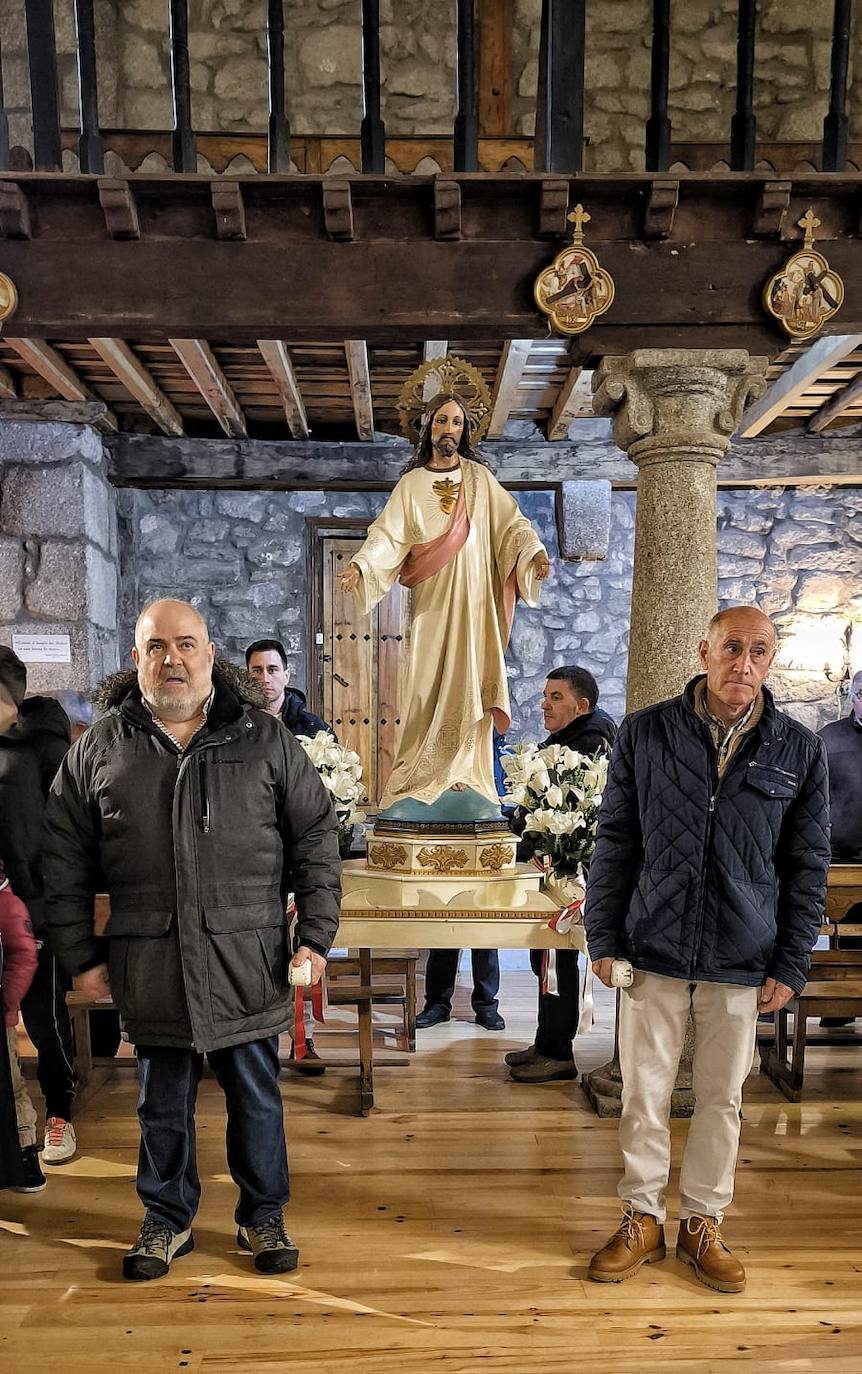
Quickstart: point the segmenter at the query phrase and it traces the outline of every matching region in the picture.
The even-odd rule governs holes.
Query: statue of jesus
[[[504,657],[517,597],[532,606],[538,605],[538,586],[548,575],[550,563],[538,535],[471,445],[470,410],[456,395],[439,392],[425,407],[417,447],[385,506],[338,584],[343,591],[354,593],[360,613],[368,614],[398,578],[412,593],[412,621],[409,664],[394,765],[381,802],[380,816],[390,820],[490,820],[500,815],[493,766],[493,728],[503,735],[510,726],[510,706]]]

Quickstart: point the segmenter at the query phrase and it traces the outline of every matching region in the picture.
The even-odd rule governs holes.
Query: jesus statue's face
[[[432,417],[431,428],[431,443],[434,457],[439,465],[447,467],[454,466],[464,427],[464,414],[457,401],[451,400],[440,407]]]

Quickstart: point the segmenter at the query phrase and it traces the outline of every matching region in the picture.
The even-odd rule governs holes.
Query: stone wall
[[[588,169],[641,169],[649,98],[650,0],[605,0],[588,6],[586,134]],[[755,100],[762,140],[820,139],[828,95],[832,0],[761,0]],[[189,0],[193,121],[198,130],[264,131],[267,126],[265,0]],[[357,134],[360,117],[360,0],[285,0],[287,108],[294,133]],[[452,133],[455,72],[454,5],[412,0],[381,0],[382,109],[390,134]],[[171,126],[166,0],[96,0],[101,122],[105,126],[167,129]],[[674,7],[669,109],[675,139],[727,141],[734,101],[737,0],[690,0]],[[532,133],[538,57],[540,0],[516,0],[513,45],[513,132]],[[13,142],[29,144],[27,72],[22,0],[4,0],[0,6],[0,39]],[[54,0],[64,121],[74,125],[77,109],[73,0]],[[851,136],[862,137],[862,83],[852,81],[853,70],[862,70],[862,26],[857,17],[851,61]]]
[[[74,425],[5,423],[0,444],[0,643],[12,644],[12,634],[70,635],[71,663],[29,664],[28,681],[31,691],[70,689],[86,692],[117,664],[118,547],[115,494],[105,478],[102,442],[92,430]]]
[[[205,613],[220,650],[240,662],[244,646],[253,638],[274,633],[286,643],[298,685],[306,686],[307,515],[372,519],[386,498],[374,493],[270,492],[124,492],[119,493],[123,588],[120,651],[127,654],[136,611],[148,598],[165,593],[188,597]],[[842,672],[845,630],[857,626],[851,650],[856,668],[862,661],[862,488],[721,491],[719,492],[719,591],[722,604],[756,601],[778,621],[785,643],[773,681],[779,700],[808,725],[817,726],[836,714],[834,687]],[[551,666],[576,662],[591,669],[600,683],[603,704],[618,720],[624,711],[635,497],[631,492],[614,492],[609,558],[600,562],[559,563],[552,492],[521,492],[517,498],[551,552],[554,568],[538,610],[519,607],[508,657],[513,711],[513,736],[533,735],[541,728],[537,708],[546,672]]]

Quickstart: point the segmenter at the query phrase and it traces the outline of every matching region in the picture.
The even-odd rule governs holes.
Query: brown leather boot
[[[663,1227],[652,1215],[635,1211],[626,1203],[623,1219],[618,1229],[603,1248],[593,1256],[588,1269],[588,1277],[598,1282],[620,1282],[635,1274],[643,1264],[665,1259],[666,1251]]]
[[[676,1251],[677,1258],[692,1267],[697,1278],[705,1285],[718,1291],[732,1293],[741,1292],[745,1287],[746,1279],[745,1270],[721,1238],[718,1222],[713,1218],[701,1216],[692,1216],[680,1221]]]

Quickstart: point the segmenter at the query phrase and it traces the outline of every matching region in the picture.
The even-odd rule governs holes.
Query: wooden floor
[[[212,1079],[202,1084],[197,1126],[204,1197],[195,1229],[197,1249],[160,1282],[133,1287],[118,1280],[118,1263],[140,1220],[133,1182],[136,1139],[134,1074],[120,1070],[79,1112],[80,1153],[37,1197],[0,1193],[0,1370],[5,1374],[94,1374],[103,1371],[329,1374],[508,1373],[745,1370],[851,1374],[862,1369],[862,1159],[862,1051],[814,1049],[808,1101],[793,1107],[756,1073],[747,1092],[736,1200],[725,1230],[748,1267],[748,1291],[735,1297],[709,1292],[672,1258],[617,1287],[586,1280],[588,1255],[616,1224],[616,1123],[596,1120],[573,1083],[529,1088],[508,1081],[501,1063],[503,1051],[531,1037],[534,984],[530,974],[510,973],[504,983],[505,1035],[489,1034],[470,1024],[467,996],[459,992],[460,1020],[420,1035],[420,1050],[408,1066],[377,1070],[377,1108],[369,1120],[357,1119],[355,1077],[341,1070],[314,1081],[286,1078],[284,1093],[294,1192],[288,1224],[301,1249],[301,1269],[288,1279],[258,1277],[235,1248],[231,1223],[234,1193],[224,1162],[222,1101]],[[586,1069],[607,1059],[612,1037],[607,1003],[578,1056]],[[672,1129],[677,1158],[684,1122]]]

